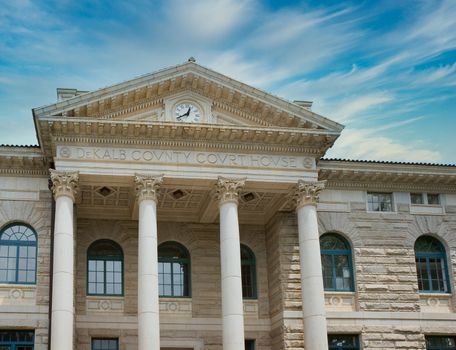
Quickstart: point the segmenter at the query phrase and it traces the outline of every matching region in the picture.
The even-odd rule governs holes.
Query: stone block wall
[[[119,337],[122,350],[136,349],[137,345],[137,243],[137,221],[117,221],[79,219],[77,223],[76,294],[76,337],[77,349],[90,350],[90,337]],[[176,241],[188,248],[191,258],[191,299],[183,298],[161,298],[162,303],[166,302],[169,307],[160,315],[162,340],[171,339],[196,344],[202,341],[203,349],[222,350],[221,294],[219,228],[216,224],[178,223],[158,222],[158,244],[168,241]],[[106,298],[86,296],[87,275],[86,270],[87,250],[91,243],[99,239],[112,239],[123,248],[125,265],[124,280],[125,292],[123,297]],[[264,230],[263,226],[247,225],[240,225],[241,243],[246,245],[254,252],[256,260],[258,300],[253,302],[257,310],[245,317],[246,339],[256,339],[257,350],[270,350],[269,308],[267,254]],[[123,311],[111,307],[120,300],[123,305]],[[101,307],[97,309],[96,305],[106,299],[107,309]],[[88,309],[86,302],[93,299],[95,307]],[[189,314],[187,304],[191,305]],[[180,309],[181,304],[186,308]]]
[[[50,192],[47,188],[47,178],[8,178],[0,177],[0,191],[4,185],[12,199],[0,200],[0,228],[14,222],[21,222],[29,224],[37,232],[37,264],[36,285],[14,285],[5,284],[0,286],[0,328],[7,329],[35,329],[35,350],[44,350],[48,348],[49,302],[51,243],[52,197]],[[13,184],[17,184],[19,189],[16,194]]]

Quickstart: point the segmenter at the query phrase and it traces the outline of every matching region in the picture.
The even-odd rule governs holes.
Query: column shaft
[[[51,312],[52,316],[51,329],[51,337],[50,342],[52,350],[73,349],[74,309],[74,212],[73,207],[78,178],[76,173],[67,173],[51,171],[51,179],[53,182],[53,190],[56,202],[55,209],[54,240],[53,263],[53,272],[52,301]]]
[[[317,196],[314,202],[299,206],[297,210],[299,238],[301,277],[302,302],[305,347],[306,350],[328,350],[325,304],[319,237],[316,204]]]
[[[157,229],[156,202],[150,199],[140,200],[139,207],[139,228],[138,251],[138,350],[160,350],[159,307],[158,284],[158,267],[157,244]]]
[[[138,245],[138,350],[160,350],[160,333],[159,310],[158,269],[157,230],[157,200],[159,188],[163,180],[163,176],[137,175],[135,177],[136,188],[139,205],[139,222]]]
[[[238,221],[237,204],[232,202],[227,202],[220,205],[220,238],[221,260],[222,301],[223,327],[223,350],[239,350],[244,348],[244,329],[242,288],[241,269],[239,228]]]
[[[238,219],[238,192],[244,184],[244,181],[234,180],[219,178],[217,185],[218,189],[220,217],[220,243],[221,265],[222,308],[223,326],[223,350],[240,350],[244,349],[244,328],[243,307],[242,286],[241,269],[240,246],[239,224]]]

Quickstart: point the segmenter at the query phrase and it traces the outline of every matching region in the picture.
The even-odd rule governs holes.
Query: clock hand
[[[191,110],[190,106],[187,111],[183,116],[189,116]]]

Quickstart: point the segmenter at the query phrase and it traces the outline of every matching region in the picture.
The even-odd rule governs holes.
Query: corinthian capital
[[[296,203],[296,209],[300,208],[307,205],[312,205],[316,206],[319,200],[319,194],[324,188],[326,181],[310,182],[306,182],[302,180],[299,180],[294,194],[294,198]]]
[[[229,179],[231,178],[218,177],[216,187],[216,191],[215,195],[220,204],[227,202],[234,202],[238,204],[239,193],[245,185],[245,178],[239,179]]]
[[[151,200],[158,202],[158,196],[160,187],[163,181],[163,175],[157,175],[153,176],[151,175],[147,175],[135,174],[136,194],[139,202],[146,199]]]
[[[56,200],[59,196],[68,196],[74,201],[78,190],[79,176],[79,172],[70,172],[58,171],[50,168],[50,176],[52,184],[51,189]]]

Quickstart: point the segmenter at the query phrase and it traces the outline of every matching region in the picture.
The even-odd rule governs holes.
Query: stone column
[[[324,187],[324,182],[306,183],[300,179],[296,193],[299,240],[301,276],[302,302],[305,350],[328,350],[325,304],[323,281],[317,215],[316,207],[318,200],[319,193]]]
[[[73,207],[79,179],[77,172],[63,172],[50,169],[52,185],[52,190],[56,202],[55,209],[54,243],[53,260],[53,268],[52,303],[51,312],[52,316],[51,333],[51,337],[50,341],[52,350],[73,349],[74,309],[74,220]]]
[[[239,350],[244,349],[244,329],[243,306],[240,251],[239,223],[238,222],[238,200],[239,192],[244,185],[245,179],[229,179],[218,177],[216,194],[219,202],[220,218],[220,234],[222,301],[223,329],[223,350]]]
[[[135,175],[136,190],[139,206],[139,224],[138,247],[138,350],[160,350],[159,307],[158,272],[157,233],[157,200],[159,188],[163,180],[163,176]]]

